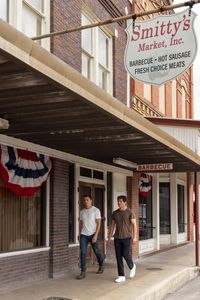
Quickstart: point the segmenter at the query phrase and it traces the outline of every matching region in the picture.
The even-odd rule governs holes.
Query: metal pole
[[[196,266],[199,266],[199,186],[197,178],[197,172],[195,172],[195,246],[196,252],[195,250],[196,256],[195,254],[196,260]]]
[[[66,29],[62,31],[53,32],[51,33],[35,37],[32,37],[32,40],[37,40],[54,36],[60,35],[77,31],[95,27],[101,26],[113,23],[120,21],[125,21],[123,20],[131,19],[134,15],[134,18],[136,18],[152,14],[167,11],[172,10],[178,8],[187,6],[191,7],[196,4],[200,4],[200,0],[194,0],[192,1],[188,1],[183,3],[172,5],[164,6],[160,6],[156,9],[151,10],[135,14],[131,14],[124,16],[119,17],[110,19],[103,21],[97,22],[93,24],[89,24],[84,26],[75,27],[77,28]]]

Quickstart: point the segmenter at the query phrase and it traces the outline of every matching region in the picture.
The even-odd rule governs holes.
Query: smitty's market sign
[[[127,71],[133,78],[146,83],[160,85],[173,79],[184,72],[190,67],[194,60],[197,52],[197,42],[193,26],[196,15],[192,10],[189,16],[189,10],[184,11],[173,15],[159,16],[153,19],[145,21],[135,21],[135,27],[131,23],[126,29],[128,39],[125,52],[125,67]]]

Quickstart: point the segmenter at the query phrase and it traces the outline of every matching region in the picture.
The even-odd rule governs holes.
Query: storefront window
[[[160,183],[159,187],[159,191],[160,209],[160,234],[169,234],[171,233],[170,216],[170,183],[164,182],[165,183]]]
[[[147,197],[145,197],[141,195],[139,195],[139,239],[141,240],[145,240],[153,238],[153,229],[154,229],[152,225],[152,190],[150,190],[147,195]]]
[[[112,174],[111,172],[107,172],[107,226],[109,227],[111,225],[112,219],[113,204],[112,200],[113,202],[113,181]]]
[[[21,197],[17,196],[4,187],[2,182],[0,180],[0,238],[0,252],[4,252],[20,250],[29,249],[45,246],[46,240],[45,241],[46,235],[46,190],[44,186],[38,191],[34,197]]]
[[[184,198],[184,187],[183,185],[179,185],[177,186],[178,198],[178,232],[181,233],[185,232],[185,219],[184,215],[185,217]]]
[[[74,191],[75,185],[74,178],[75,174],[74,169],[74,164],[70,164],[69,169],[69,225],[69,243],[75,243],[75,206]]]

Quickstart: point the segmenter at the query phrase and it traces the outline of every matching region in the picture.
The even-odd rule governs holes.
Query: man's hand
[[[133,237],[132,240],[132,244],[135,244],[133,243],[137,242],[137,238],[135,237]]]
[[[93,244],[96,243],[97,239],[97,235],[94,235],[92,239],[92,242]]]
[[[108,237],[108,242],[107,240],[108,245],[111,245],[111,237]]]

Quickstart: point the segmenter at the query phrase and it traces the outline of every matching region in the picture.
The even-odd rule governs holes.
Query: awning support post
[[[199,266],[199,186],[197,178],[197,172],[195,172],[195,252],[196,262],[196,266]]]

